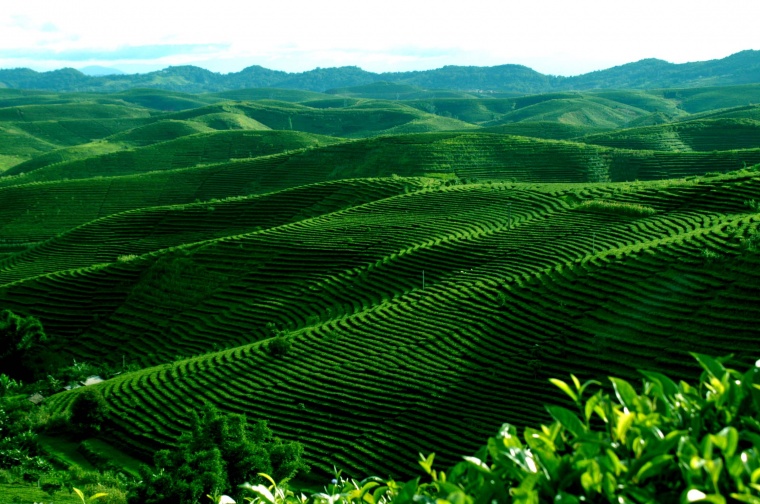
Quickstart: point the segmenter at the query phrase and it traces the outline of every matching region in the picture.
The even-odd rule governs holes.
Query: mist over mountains
[[[57,91],[80,91],[109,92],[141,87],[187,92],[217,92],[237,89],[267,87],[318,91],[323,92],[338,88],[364,85],[376,82],[389,82],[431,89],[507,92],[531,94],[558,91],[615,88],[668,88],[731,85],[760,82],[760,50],[745,50],[722,59],[698,62],[675,64],[657,59],[647,59],[573,77],[545,75],[525,66],[510,64],[488,67],[464,66],[446,66],[438,69],[422,71],[375,73],[353,66],[333,68],[319,68],[299,73],[291,73],[269,69],[254,65],[235,73],[219,74],[196,66],[178,66],[143,74],[92,76],[72,68],[67,68],[45,72],[39,72],[26,68],[0,70],[0,88],[35,89]]]

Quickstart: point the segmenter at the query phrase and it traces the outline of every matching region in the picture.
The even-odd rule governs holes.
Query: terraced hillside
[[[720,355],[733,352],[744,365],[755,361],[760,325],[760,146],[755,105],[728,108],[732,89],[566,92],[535,96],[443,95],[413,87],[374,85],[326,94],[272,89],[242,90],[203,95],[137,90],[102,96],[0,91],[0,196],[0,308],[40,318],[50,339],[26,355],[21,363],[43,378],[82,360],[128,370],[98,385],[111,409],[98,441],[146,460],[157,448],[173,446],[190,424],[190,412],[211,403],[223,410],[268,419],[277,436],[302,442],[316,474],[329,473],[334,464],[352,475],[414,473],[418,452],[436,452],[441,467],[472,451],[504,421],[519,425],[545,420],[544,403],[563,401],[545,379],[569,374],[600,378],[610,373],[635,380],[637,368],[664,370],[677,377],[693,374],[688,350]],[[51,413],[64,413],[81,389],[48,397]],[[755,89],[747,85],[738,96],[745,100]],[[394,93],[390,100],[364,98]]]
[[[447,187],[441,184],[272,227],[230,230],[234,235],[118,261],[82,251],[94,264],[5,284],[0,290],[4,305],[38,315],[56,338],[50,353],[116,361],[122,358],[155,368],[111,379],[100,386],[113,408],[105,439],[123,448],[145,453],[173,443],[189,421],[187,410],[211,402],[223,409],[269,419],[280,436],[305,442],[309,461],[326,472],[334,462],[357,474],[412,471],[416,452],[436,450],[447,463],[462,451],[474,448],[501,420],[520,424],[542,418],[542,403],[556,399],[543,378],[571,372],[599,377],[614,366],[617,375],[633,377],[635,368],[668,367],[673,374],[687,372],[686,350],[737,354],[746,361],[753,358],[759,290],[757,242],[760,214],[745,202],[760,199],[760,176],[750,171],[716,179],[578,187],[480,184]],[[208,225],[197,217],[202,208],[173,209],[172,224],[150,226],[150,215],[124,215],[77,230],[113,253],[126,252],[131,220],[145,223],[147,235]],[[65,236],[30,252],[52,262],[70,255],[81,240]],[[277,357],[266,350],[274,331],[288,331],[293,344],[289,353]],[[23,272],[21,257],[1,263],[5,275]],[[51,398],[61,409],[77,392]],[[281,196],[297,200],[302,193],[288,192]],[[370,183],[376,191],[390,180]]]
[[[44,158],[44,163],[33,161],[16,166],[6,171],[6,177],[0,180],[0,186],[15,185],[66,179],[84,179],[99,176],[126,175],[189,167],[229,160],[254,158],[309,147],[339,143],[340,139],[307,133],[287,131],[246,131],[224,131],[193,134],[142,148],[124,150],[57,163],[51,155]],[[186,132],[194,131],[182,128]]]
[[[760,162],[760,149],[719,152],[639,152],[579,144],[490,134],[446,133],[393,136],[329,145],[256,158],[247,158],[252,148],[281,150],[287,141],[296,146],[330,143],[336,139],[286,131],[282,132],[234,132],[195,136],[149,147],[45,167],[28,173],[0,178],[0,210],[5,216],[0,222],[0,238],[29,243],[43,240],[97,218],[149,206],[180,204],[275,191],[323,181],[382,176],[422,177],[431,176],[449,184],[478,180],[549,182],[586,182],[648,180],[692,176],[702,173],[729,171]],[[196,165],[209,160],[209,156],[245,158],[221,163]],[[169,147],[187,143],[193,150],[177,150]]]
[[[760,121],[748,119],[703,119],[693,121],[638,128],[619,130],[609,133],[590,135],[583,137],[584,142],[593,144],[634,150],[677,151],[705,151],[760,148]]]
[[[166,117],[177,119],[193,119],[210,114],[229,113],[240,114],[255,120],[272,129],[285,130],[294,130],[325,135],[353,138],[360,138],[381,134],[468,129],[475,128],[472,124],[424,112],[399,102],[364,100],[352,102],[341,100],[335,108],[313,107],[304,104],[264,100],[253,102],[234,102],[210,106],[172,114]]]

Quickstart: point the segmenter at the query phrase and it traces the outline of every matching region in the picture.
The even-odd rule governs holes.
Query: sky
[[[0,68],[26,67],[41,71],[67,67],[105,66],[136,74],[179,65],[195,65],[220,73],[236,72],[253,65],[297,73],[318,68],[354,65],[373,72],[424,70],[450,65],[491,66],[505,64],[523,64],[545,74],[571,76],[653,57],[675,63],[716,59],[747,49],[760,49],[757,21],[760,17],[760,0],[490,0],[407,0],[237,0],[185,1],[169,0],[66,0],[2,0],[0,11]]]

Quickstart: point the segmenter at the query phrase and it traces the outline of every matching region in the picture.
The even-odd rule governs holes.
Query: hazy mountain
[[[12,69],[0,70],[0,87],[53,90],[58,91],[117,91],[137,87],[144,87],[189,92],[215,92],[247,88],[272,87],[320,91],[336,88],[364,85],[382,81],[411,85],[429,89],[539,93],[550,91],[608,88],[652,88],[727,85],[760,82],[760,51],[746,50],[719,60],[674,64],[655,59],[648,59],[578,76],[568,77],[545,75],[521,65],[504,65],[489,67],[459,66],[446,66],[435,70],[387,73],[372,73],[354,66],[334,68],[321,68],[299,73],[291,73],[252,66],[235,73],[221,74],[193,66],[178,66],[144,74],[93,76],[71,68],[39,73],[29,69]]]

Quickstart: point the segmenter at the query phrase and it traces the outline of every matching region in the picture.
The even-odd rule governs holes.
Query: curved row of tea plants
[[[752,309],[760,304],[756,249],[751,249],[759,217],[743,201],[760,190],[756,176],[740,175],[719,180],[634,188],[590,188],[589,196],[650,206],[657,213],[644,217],[594,211],[551,200],[552,186],[526,193],[485,185],[409,194],[254,234],[212,242],[161,258],[154,267],[145,259],[89,271],[48,276],[4,288],[4,302],[37,299],[43,290],[50,305],[36,304],[35,309],[59,314],[44,321],[51,332],[78,334],[71,342],[85,354],[124,352],[148,362],[173,361],[178,347],[201,355],[216,346],[230,349],[110,380],[101,386],[113,407],[110,440],[141,451],[168,444],[188,425],[185,410],[209,401],[224,409],[270,419],[276,431],[305,444],[309,461],[326,471],[332,462],[364,474],[410,467],[410,452],[439,450],[444,461],[452,461],[455,451],[474,444],[499,418],[521,423],[541,418],[541,404],[554,398],[539,378],[575,368],[596,376],[613,364],[624,378],[645,363],[687,371],[682,349],[746,351],[757,330]],[[724,325],[734,302],[749,314],[732,320],[732,332],[743,337],[725,339]],[[271,354],[269,343],[280,336],[292,341],[288,353]],[[100,319],[76,320],[75,313],[100,312]],[[374,455],[381,446],[392,448],[387,459]],[[676,337],[674,327],[687,328],[688,339]],[[509,390],[508,397],[494,404],[493,396]],[[512,200],[512,229],[505,207]],[[637,330],[646,331],[647,339],[632,337]],[[440,410],[457,411],[441,421]],[[585,195],[560,190],[565,198]],[[427,285],[422,289],[421,270],[425,269]],[[206,291],[185,292],[191,285]]]

